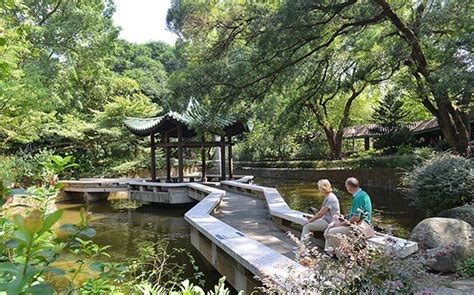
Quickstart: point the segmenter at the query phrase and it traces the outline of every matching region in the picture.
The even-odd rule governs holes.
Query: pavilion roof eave
[[[238,121],[232,124],[219,129],[213,128],[204,128],[197,130],[179,121],[167,118],[157,117],[144,119],[139,118],[128,117],[124,119],[124,124],[130,132],[138,136],[145,137],[152,134],[168,132],[170,137],[177,137],[176,125],[181,123],[183,127],[183,138],[190,138],[196,136],[199,131],[210,132],[208,133],[219,135],[224,135],[228,129],[233,137],[234,136],[251,130],[251,126],[249,124]]]
[[[125,126],[134,134],[138,136],[145,137],[152,134],[168,132],[170,137],[177,137],[177,133],[176,126],[181,123],[183,127],[183,137],[188,138],[196,136],[200,130],[202,132],[207,132],[218,135],[224,135],[229,130],[232,136],[240,134],[245,132],[249,132],[252,128],[250,123],[242,121],[231,121],[219,126],[201,124],[201,126],[197,126],[197,130],[194,126],[190,126],[188,122],[175,117],[170,116],[169,113],[162,116],[150,118],[144,118],[126,117],[123,121]]]
[[[241,133],[250,131],[252,126],[247,122],[237,120],[232,116],[221,114],[214,114],[204,107],[195,99],[191,98],[185,111],[181,113],[170,111],[160,116],[149,118],[142,118],[126,117],[123,122],[126,127],[135,135],[144,137],[154,133],[161,133],[168,132],[169,137],[177,137],[177,132],[176,127],[180,124],[183,128],[183,137],[187,138],[196,136],[200,132],[208,132],[219,135],[223,135],[230,131],[231,135],[236,135]]]
[[[183,123],[170,116],[166,114],[158,117],[149,118],[145,118],[127,117],[123,120],[124,126],[128,129],[134,134],[138,136],[145,137],[151,134],[162,133],[167,131],[171,133],[176,133],[176,126]],[[185,138],[194,136],[195,134],[194,130],[190,130],[184,123],[183,135]]]

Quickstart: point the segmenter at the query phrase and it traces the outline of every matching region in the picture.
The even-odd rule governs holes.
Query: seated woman
[[[335,219],[336,221],[340,214],[340,208],[338,198],[332,192],[332,188],[329,180],[325,179],[318,180],[318,188],[321,193],[325,196],[322,207],[313,217],[311,217],[303,227],[301,236],[301,240],[307,238],[308,234],[314,231],[319,231],[324,232],[327,228],[330,223]]]

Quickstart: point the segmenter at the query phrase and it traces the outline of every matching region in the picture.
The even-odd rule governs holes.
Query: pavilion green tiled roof
[[[216,134],[222,134],[229,128],[234,135],[251,130],[248,124],[238,120],[232,116],[220,114],[213,114],[196,100],[191,98],[185,111],[181,113],[170,111],[161,116],[150,118],[143,118],[125,117],[124,122],[125,126],[133,133],[139,136],[147,136],[153,133],[157,133],[172,130],[176,127],[176,124],[182,124],[185,128],[184,137],[192,137],[198,132],[204,131]]]

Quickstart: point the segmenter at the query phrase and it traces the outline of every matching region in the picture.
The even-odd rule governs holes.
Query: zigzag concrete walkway
[[[257,198],[243,195],[227,191],[221,202],[218,210],[214,215],[214,217],[246,234],[249,237],[286,256],[293,260],[295,256],[292,251],[295,244],[285,233],[280,230],[273,224],[270,213],[265,202]]]

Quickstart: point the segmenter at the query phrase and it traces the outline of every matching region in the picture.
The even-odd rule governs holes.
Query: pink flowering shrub
[[[361,233],[355,232],[351,235],[341,236],[342,242],[336,250],[338,254],[336,259],[329,256],[318,247],[313,247],[309,241],[302,242],[289,232],[289,235],[296,245],[295,250],[296,261],[306,268],[301,272],[289,269],[289,275],[284,279],[273,277],[260,278],[263,284],[262,291],[269,294],[282,293],[329,294],[413,294],[430,285],[428,281],[429,277],[424,267],[425,262],[422,255],[413,255],[407,258],[401,259],[390,249],[368,245]]]

